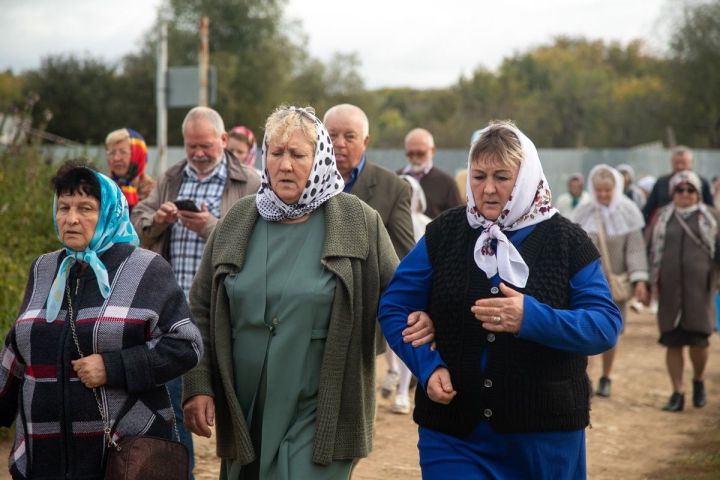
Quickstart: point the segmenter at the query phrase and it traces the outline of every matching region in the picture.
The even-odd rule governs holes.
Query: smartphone
[[[197,206],[192,200],[186,199],[178,200],[173,202],[179,210],[194,212],[200,212],[200,210]]]

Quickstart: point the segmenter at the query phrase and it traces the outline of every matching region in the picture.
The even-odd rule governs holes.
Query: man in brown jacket
[[[160,254],[171,264],[177,280],[187,296],[201,260],[206,241],[219,220],[239,198],[258,192],[260,178],[253,169],[231,160],[230,154],[225,151],[227,136],[222,118],[215,110],[205,107],[194,107],[185,117],[182,127],[186,158],[166,171],[151,194],[133,209],[131,219],[143,246]],[[182,440],[193,459],[192,438],[184,427],[181,404],[182,388],[181,377],[168,384]]]
[[[231,160],[225,149],[227,138],[222,118],[215,110],[205,107],[195,107],[187,114],[182,127],[186,155],[186,159],[168,169],[159,180],[157,186],[145,200],[139,203],[132,213],[132,222],[137,231],[143,246],[163,255],[172,265],[180,283],[187,295],[201,257],[205,243],[218,221],[239,198],[255,193],[259,187],[259,176],[254,170]],[[175,202],[179,200],[190,200],[197,208],[187,209],[188,202]]]

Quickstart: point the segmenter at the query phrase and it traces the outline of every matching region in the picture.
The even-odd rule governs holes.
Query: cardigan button
[[[493,333],[489,333],[486,338],[487,338],[487,341],[491,343],[495,341],[495,335]]]
[[[483,383],[484,387],[489,388],[491,388],[493,384],[492,380],[490,379],[485,379]]]
[[[488,409],[485,409],[483,413],[486,418],[490,418],[491,417],[493,413],[491,409],[487,408]]]
[[[493,286],[490,290],[491,294],[496,295],[499,293],[499,288],[495,286]]]
[[[278,321],[277,317],[274,317],[272,320],[272,324],[276,326],[277,326],[279,322]]]

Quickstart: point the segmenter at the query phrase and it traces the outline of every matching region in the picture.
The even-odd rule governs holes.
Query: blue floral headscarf
[[[100,259],[99,256],[116,244],[123,243],[129,243],[135,246],[139,246],[139,239],[130,221],[128,204],[121,190],[115,182],[103,174],[93,171],[100,184],[101,193],[99,218],[94,234],[87,248],[82,251],[77,251],[65,246],[66,256],[61,263],[56,277],[53,282],[47,301],[46,319],[49,324],[56,319],[61,307],[67,280],[71,268],[78,260],[87,263],[95,273],[100,292],[105,299],[109,296],[110,288],[107,269]],[[56,194],[53,203],[53,221],[56,234],[60,237],[56,219],[58,198]]]

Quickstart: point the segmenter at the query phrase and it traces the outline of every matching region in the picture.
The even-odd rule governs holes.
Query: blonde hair
[[[523,159],[523,150],[519,139],[513,130],[517,128],[513,122],[509,120],[504,120],[500,121],[491,121],[489,125],[472,145],[469,158],[471,162],[479,162],[482,157],[491,156],[504,166],[513,167],[520,164]]]
[[[591,179],[592,184],[595,189],[605,186],[608,186],[612,188],[616,186],[615,176],[613,174],[609,169],[605,168],[599,168],[593,175]]]
[[[314,150],[317,142],[317,130],[315,122],[315,111],[311,106],[299,108],[285,105],[280,105],[268,118],[265,125],[266,141],[286,142],[294,132],[300,131],[307,141],[313,145]]]
[[[108,147],[124,140],[130,140],[130,136],[128,131],[125,127],[121,129],[118,129],[111,132],[106,136],[105,142],[105,146]]]

